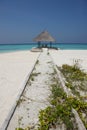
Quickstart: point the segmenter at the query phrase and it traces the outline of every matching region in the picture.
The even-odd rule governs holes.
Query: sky
[[[40,33],[45,30],[46,30],[55,38],[57,43],[87,43],[87,0],[0,0],[0,44],[9,43],[31,43],[34,37],[35,37]]]

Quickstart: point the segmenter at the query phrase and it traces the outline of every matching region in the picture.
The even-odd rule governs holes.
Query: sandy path
[[[39,53],[33,53],[29,51],[21,51],[21,52],[5,53],[1,53],[0,56],[0,127],[1,127],[9,112],[11,110],[12,106],[14,103],[18,94],[19,94],[21,87],[23,87],[23,85],[27,75],[28,75],[32,68],[35,62],[37,57],[38,57]]]
[[[32,82],[32,79],[29,80],[27,84],[26,88],[21,98],[23,101],[17,108],[11,121],[7,130],[15,130],[16,127],[20,127],[25,128],[28,126],[35,128],[37,127],[38,121],[38,115],[40,110],[45,108],[45,107],[49,105],[49,101],[48,101],[50,93],[50,87],[49,87],[51,82],[50,81],[50,77],[51,79],[50,75],[53,71],[52,65],[50,64],[51,60],[49,55],[47,55],[47,51],[44,50],[43,54],[42,52],[41,54],[38,60],[39,60],[39,62],[35,67],[34,72],[33,70],[33,74],[37,74],[37,76],[32,77],[34,78]]]

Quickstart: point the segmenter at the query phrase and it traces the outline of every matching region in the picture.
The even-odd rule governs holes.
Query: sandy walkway
[[[36,128],[38,124],[38,115],[40,110],[45,108],[48,104],[49,106],[49,101],[48,101],[50,93],[50,87],[49,87],[51,82],[50,81],[50,74],[54,71],[52,65],[50,64],[51,60],[49,55],[47,55],[47,51],[44,50],[43,54],[42,52],[41,54],[38,60],[39,60],[38,64],[36,65],[31,77],[27,84],[26,88],[20,100],[19,100],[20,102],[22,100],[21,104],[19,104],[14,114],[7,130],[15,130],[16,127],[20,127],[25,128],[28,126],[31,127]]]
[[[15,99],[16,101],[17,95],[18,95],[21,88],[22,87],[27,76],[31,70],[35,62],[37,57],[38,57],[39,53],[33,53],[29,51],[21,51],[21,52],[5,53],[0,54],[0,127],[1,127],[9,112],[12,107],[12,104],[13,106]]]

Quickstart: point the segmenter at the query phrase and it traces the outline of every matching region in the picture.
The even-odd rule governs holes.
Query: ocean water
[[[8,52],[19,51],[25,50],[29,50],[33,47],[36,47],[38,45],[34,44],[0,44],[0,53]]]
[[[29,50],[33,47],[37,47],[37,44],[35,43],[31,43],[29,44],[0,44],[0,53],[9,52],[18,51],[25,50]],[[87,50],[87,43],[55,43],[57,44],[52,44],[53,47],[56,47],[61,49],[62,50],[70,50],[68,49],[75,50]],[[49,47],[49,44],[48,45]]]

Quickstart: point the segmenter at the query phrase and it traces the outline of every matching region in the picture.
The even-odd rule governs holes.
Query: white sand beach
[[[55,64],[59,66],[62,66],[63,64],[67,64],[71,65],[75,63],[75,60],[78,61],[79,64],[81,68],[82,69],[86,71],[87,71],[87,50],[50,50],[50,53],[53,59]]]
[[[0,54],[0,115],[3,115],[1,116],[0,117],[0,127],[6,118],[10,110],[16,99],[18,94],[19,94],[21,87],[23,84],[26,78],[26,77],[31,70],[35,62],[37,57],[38,57],[39,53],[36,53],[28,51],[23,51],[19,52],[7,53]],[[54,61],[55,64],[59,66],[62,66],[62,64],[70,64],[70,65],[74,63],[74,60],[79,60],[79,62],[82,68],[83,69],[87,71],[87,50],[50,50],[50,52],[51,56]]]
[[[27,76],[30,72],[39,54],[40,53],[36,53],[28,51],[20,51],[18,52],[4,53],[0,53],[0,127],[1,127],[8,114],[11,109],[13,105],[15,100],[16,100],[18,94],[19,94],[21,87],[22,87],[25,80]]]

